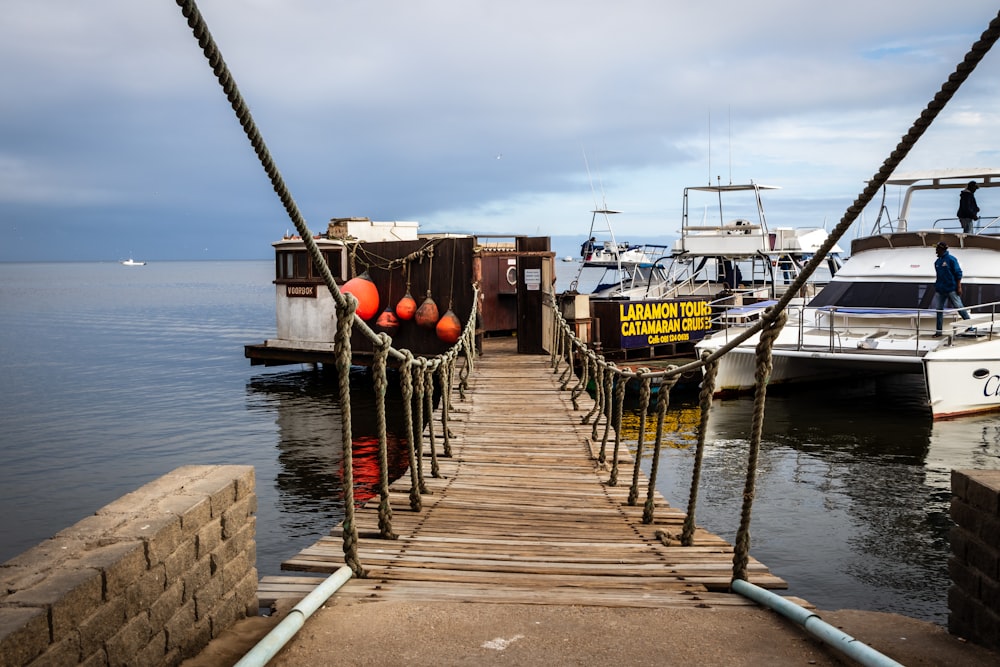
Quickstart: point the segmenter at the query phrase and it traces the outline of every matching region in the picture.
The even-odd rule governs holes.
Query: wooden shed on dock
[[[416,234],[416,223],[377,223],[364,218],[333,219],[325,233],[313,236],[339,287],[365,273],[375,285],[379,305],[367,322],[373,329],[382,311],[391,310],[409,293],[419,307],[429,297],[436,305],[440,316],[451,310],[464,327],[473,311],[477,313],[476,336],[517,335],[529,353],[543,353],[548,339],[543,333],[542,293],[552,285],[554,254],[549,249],[549,237]],[[278,365],[294,363],[334,363],[335,303],[303,241],[299,236],[288,236],[274,243],[277,336],[261,344],[245,346],[245,353],[253,365]],[[451,344],[439,339],[434,329],[420,326],[413,319],[400,321],[398,329],[391,333],[394,347],[405,348],[418,355],[431,356],[447,351]],[[364,366],[370,362],[373,344],[357,330],[352,337],[353,363]],[[474,284],[480,285],[480,301],[474,310]]]

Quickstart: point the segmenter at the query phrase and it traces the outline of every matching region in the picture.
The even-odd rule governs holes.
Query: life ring
[[[516,266],[508,266],[506,274],[506,279],[509,285],[513,286],[516,285],[516,279],[517,277]]]

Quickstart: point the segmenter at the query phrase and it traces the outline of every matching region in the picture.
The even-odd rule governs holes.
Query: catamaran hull
[[[989,343],[981,343],[973,348],[944,348],[928,354],[921,360],[901,360],[886,356],[798,351],[775,351],[768,385],[780,385],[854,379],[866,376],[910,375],[922,373],[929,407],[934,420],[985,412],[1000,411],[1000,340]],[[756,355],[753,349],[736,348],[720,359],[716,385],[716,394],[728,395],[752,392],[755,386]]]
[[[772,356],[772,367],[769,377],[769,385],[816,382],[858,377],[860,375],[878,375],[894,373],[905,373],[918,374],[922,371],[918,360],[906,360],[896,357],[877,357],[872,355],[833,353],[800,350],[788,351],[775,350]],[[755,349],[737,348],[720,358],[716,384],[716,392],[726,394],[751,392],[755,385],[757,359]]]
[[[1000,340],[977,343],[967,348],[944,348],[928,354],[923,361],[924,371],[930,406],[935,419],[1000,410]]]

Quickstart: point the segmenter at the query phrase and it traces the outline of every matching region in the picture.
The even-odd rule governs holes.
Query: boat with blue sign
[[[617,240],[610,219],[619,212],[605,208],[593,210],[588,239],[581,249],[581,267],[569,290],[561,296],[564,317],[577,323],[577,333],[608,358],[621,362],[643,362],[694,356],[694,345],[712,330],[725,325],[729,316],[743,322],[758,318],[763,309],[784,293],[828,236],[824,228],[768,227],[761,193],[780,188],[750,182],[745,184],[712,184],[684,188],[680,235],[672,245],[634,245]],[[842,267],[840,247],[833,247],[823,274],[806,284],[798,298],[806,299]],[[696,220],[691,211],[703,211]]]

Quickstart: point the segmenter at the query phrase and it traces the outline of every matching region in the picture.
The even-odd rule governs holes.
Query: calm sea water
[[[0,525],[0,562],[12,557],[118,497],[179,466],[190,464],[250,464],[256,468],[258,495],[258,566],[261,574],[279,574],[281,562],[325,533],[341,519],[339,412],[333,375],[303,366],[251,367],[242,349],[275,334],[272,261],[243,262],[160,262],[133,268],[111,263],[49,264],[0,264]],[[932,424],[900,387],[891,395],[871,395],[862,387],[847,392],[819,391],[813,396],[770,396],[753,525],[753,554],[790,583],[790,592],[825,608],[853,608],[892,611],[942,623],[946,621],[949,479],[952,468],[1000,468],[1000,418],[982,417]],[[719,403],[714,410],[698,513],[699,523],[731,540],[738,521],[752,404],[738,400]],[[679,404],[670,412],[675,429],[661,469],[660,489],[673,505],[685,507],[697,420],[697,408]],[[359,440],[374,431],[364,391],[359,388],[353,418]]]

